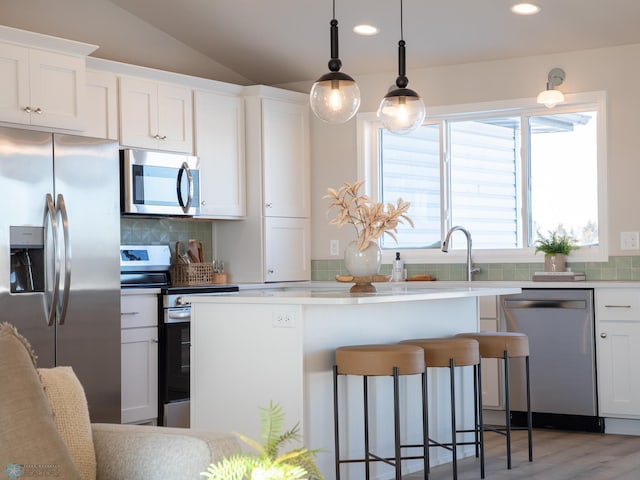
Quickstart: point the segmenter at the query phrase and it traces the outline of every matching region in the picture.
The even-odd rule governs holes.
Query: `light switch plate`
[[[640,236],[639,232],[620,232],[620,246],[621,250],[636,250],[640,249]]]

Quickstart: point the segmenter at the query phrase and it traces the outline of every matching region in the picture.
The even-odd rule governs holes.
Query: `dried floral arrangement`
[[[333,200],[332,204],[328,207],[328,211],[334,208],[338,209],[337,216],[329,222],[340,228],[349,223],[355,227],[359,250],[364,251],[370,242],[377,239],[386,233],[397,242],[396,236],[398,224],[406,222],[413,227],[413,222],[406,214],[410,206],[410,202],[405,202],[399,197],[396,205],[389,203],[385,207],[384,203],[375,203],[365,194],[358,193],[364,182],[359,181],[352,183],[346,183],[339,189],[328,188],[328,193],[324,198],[329,198]]]

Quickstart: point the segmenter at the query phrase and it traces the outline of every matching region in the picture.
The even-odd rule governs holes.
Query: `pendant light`
[[[384,127],[392,133],[401,134],[409,133],[413,131],[421,125],[425,117],[425,107],[423,101],[417,93],[407,87],[408,81],[406,74],[405,45],[406,43],[403,38],[403,7],[402,0],[400,0],[401,39],[398,44],[399,74],[395,84],[397,88],[390,91],[383,99],[378,110],[378,116],[382,121]]]
[[[338,44],[338,22],[335,17],[335,0],[333,0],[333,17],[330,23],[331,58],[328,63],[329,72],[319,78],[314,84],[310,93],[310,106],[316,116],[327,123],[338,124],[344,123],[352,118],[356,113],[360,104],[360,89],[352,77],[340,71],[343,62],[339,59]]]

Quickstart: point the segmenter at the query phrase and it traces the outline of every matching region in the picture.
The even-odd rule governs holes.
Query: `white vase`
[[[358,248],[358,241],[351,241],[345,249],[344,258],[345,265],[348,272],[355,277],[372,276],[378,274],[382,261],[382,257],[380,249],[377,243],[370,241],[365,250],[361,251]]]
[[[566,255],[562,254],[546,254],[545,257],[545,272],[564,272],[566,269]]]

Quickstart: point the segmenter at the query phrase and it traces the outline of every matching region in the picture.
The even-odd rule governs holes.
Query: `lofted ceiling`
[[[535,0],[543,9],[535,16],[516,16],[509,11],[513,0],[404,0],[404,38],[407,43],[407,72],[410,77],[411,68],[420,68],[640,43],[640,0]],[[314,80],[326,71],[329,57],[329,22],[332,17],[332,1],[326,0],[108,0],[116,5],[255,83],[273,85],[291,82]],[[400,36],[400,0],[336,0],[336,17],[339,21],[340,51],[344,72],[353,75],[397,71],[397,47]],[[356,23],[372,23],[380,29],[378,36],[364,37],[354,34],[351,29]]]

